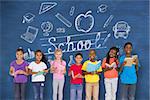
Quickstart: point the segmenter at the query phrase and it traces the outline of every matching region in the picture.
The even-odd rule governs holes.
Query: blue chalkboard
[[[82,0],[84,1],[76,0],[54,0],[52,1],[48,0],[41,1],[43,0],[1,0],[0,3],[0,54],[0,67],[1,65],[0,74],[0,88],[1,100],[13,100],[13,79],[8,75],[9,69],[9,65],[11,61],[15,59],[15,50],[21,46],[25,51],[25,59],[30,62],[30,61],[34,60],[34,51],[37,49],[41,49],[45,54],[50,61],[54,59],[53,53],[56,48],[60,47],[64,51],[63,58],[67,63],[67,71],[69,67],[74,61],[73,58],[76,52],[83,52],[84,61],[88,59],[88,49],[95,49],[97,53],[97,59],[102,60],[105,56],[110,47],[115,46],[120,47],[120,54],[123,54],[123,46],[125,42],[129,41],[133,43],[133,52],[139,55],[140,62],[142,66],[139,72],[138,79],[136,95],[136,100],[149,100],[149,47],[149,0]],[[47,73],[46,80],[46,85],[44,93],[45,100],[52,100],[52,75]],[[69,86],[69,77],[66,75],[64,91],[64,100],[69,100],[70,87]],[[27,86],[26,96],[27,100],[33,100],[33,93],[32,84],[29,76],[29,80]],[[100,100],[104,100],[104,94],[105,92],[103,79],[103,75],[101,75],[100,87],[100,91],[99,96]],[[85,99],[85,89],[83,92],[83,100]],[[119,88],[117,97],[119,97]]]

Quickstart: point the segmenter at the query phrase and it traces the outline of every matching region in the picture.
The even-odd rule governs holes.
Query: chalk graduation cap
[[[56,2],[43,2],[40,7],[39,14],[42,14],[55,7],[57,4]]]

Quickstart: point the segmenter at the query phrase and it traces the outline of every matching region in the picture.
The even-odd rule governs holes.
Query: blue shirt
[[[137,78],[136,69],[134,64],[131,65],[133,66],[123,66],[123,69],[121,73],[120,74],[121,83],[126,84],[136,84],[137,82]],[[122,65],[126,57],[126,55],[124,55],[120,57],[119,61],[120,65]],[[138,67],[140,67],[140,64],[138,64]]]

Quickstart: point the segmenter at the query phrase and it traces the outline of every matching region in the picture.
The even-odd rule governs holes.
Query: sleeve
[[[68,72],[69,74],[72,70],[72,65],[71,65]]]
[[[13,60],[10,64],[10,67],[14,67],[14,62]]]
[[[105,68],[106,66],[105,67],[106,59],[105,57],[102,62],[102,68]]]
[[[66,66],[66,61],[63,61],[62,65],[63,63],[63,66],[67,67]]]
[[[33,62],[31,62],[28,67],[30,70],[33,70]]]
[[[25,62],[25,66],[29,66],[28,62],[26,60]]]
[[[47,69],[47,65],[43,62],[43,69]]]
[[[121,56],[119,59],[119,63],[118,67],[119,67],[123,64],[125,57]]]
[[[82,70],[85,71],[86,71],[86,69],[88,62],[87,61],[85,62],[84,63],[82,67]]]

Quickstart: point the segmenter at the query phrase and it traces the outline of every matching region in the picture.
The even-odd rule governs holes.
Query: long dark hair
[[[48,60],[44,54],[41,50],[36,50],[35,53],[36,56],[36,53],[40,52],[42,54],[42,58],[41,61],[45,63],[47,65],[48,64]]]
[[[116,47],[111,47],[108,52],[106,56],[106,63],[110,64],[109,63],[110,58],[109,54],[111,50],[115,50],[116,51],[116,55],[115,58],[118,58],[119,54],[119,49]]]

